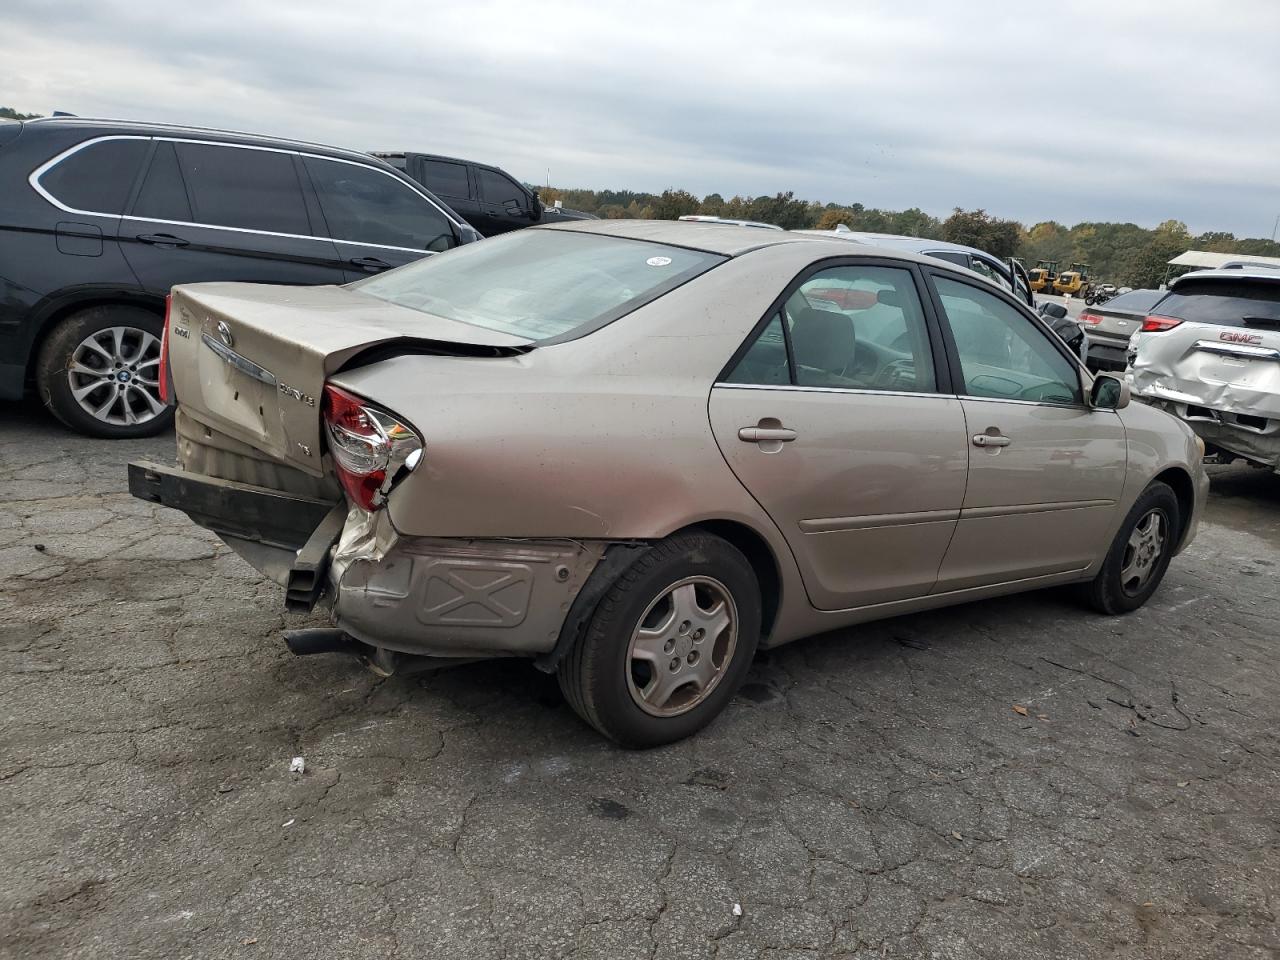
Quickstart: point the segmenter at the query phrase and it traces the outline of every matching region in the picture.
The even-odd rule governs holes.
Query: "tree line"
[[[1073,263],[1088,263],[1095,279],[1133,287],[1157,287],[1165,278],[1167,261],[1190,248],[1243,255],[1280,256],[1280,243],[1264,238],[1238,239],[1229,232],[1191,233],[1182,221],[1168,220],[1150,229],[1132,223],[1086,222],[1070,226],[1049,220],[1026,226],[1018,221],[997,218],[982,210],[956,210],[944,220],[916,208],[896,211],[865,207],[861,202],[846,205],[799,200],[790,192],[752,198],[737,196],[727,199],[715,192],[700,199],[686,190],[668,189],[659,194],[630,191],[572,189],[537,187],[544,202],[562,201],[565,206],[605,218],[674,219],[682,215],[701,214],[766,222],[788,229],[832,229],[841,223],[855,231],[896,234],[942,240],[977,247],[999,257],[1019,256],[1029,268],[1041,260],[1057,261],[1061,270]]]

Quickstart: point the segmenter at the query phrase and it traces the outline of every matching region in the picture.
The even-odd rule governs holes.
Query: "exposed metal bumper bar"
[[[220,535],[226,542],[286,588],[286,608],[303,612],[312,609],[325,587],[332,549],[342,530],[347,513],[344,501],[332,502],[296,496],[275,490],[188,472],[178,468],[147,461],[129,463],[129,492],[137,498],[185,512],[194,522]]]

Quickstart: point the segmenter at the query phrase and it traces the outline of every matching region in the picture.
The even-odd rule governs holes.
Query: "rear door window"
[[[1280,327],[1280,282],[1210,282],[1184,283],[1152,308],[1151,313],[1191,322],[1238,327],[1255,326]]]
[[[793,382],[796,386],[898,392],[934,392],[937,384],[923,307],[910,270],[876,266],[839,266],[820,271],[804,281],[786,301],[779,317],[773,318],[726,378],[726,382],[771,385]]]
[[[176,148],[180,166],[190,197],[195,223],[305,236],[312,234],[301,186],[291,153],[216,144],[177,143]]]
[[[77,211],[110,215],[120,215],[127,201],[149,145],[147,138],[103,140],[86,146],[67,157],[42,174],[38,181],[42,188],[63,205]]]
[[[192,212],[174,146],[170,141],[159,141],[131,213],[135,217],[180,222],[192,222]]]
[[[445,161],[421,160],[421,166],[424,185],[437,196],[455,198],[468,198],[470,194],[467,167],[463,164]]]
[[[394,176],[361,164],[308,156],[304,162],[314,184],[331,238],[347,242],[400,248],[409,250],[440,252],[451,248],[456,242],[451,223],[441,210],[419,193]]]

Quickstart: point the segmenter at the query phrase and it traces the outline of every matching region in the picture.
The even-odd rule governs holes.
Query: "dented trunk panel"
[[[400,341],[436,346],[446,353],[451,345],[499,348],[524,347],[529,341],[388,303],[343,287],[276,287],[255,284],[209,283],[174,287],[168,343],[170,368],[179,405],[189,418],[316,478],[325,474],[320,433],[320,406],[325,379],[358,353],[369,348]]]
[[[1280,465],[1280,331],[1273,328],[1226,326],[1186,322],[1166,332],[1138,334],[1131,343],[1128,375],[1134,395],[1150,403],[1155,403],[1183,419],[1207,442],[1273,467]]]
[[[1139,334],[1132,343],[1131,377],[1134,390],[1143,396],[1203,406],[1210,409],[1267,417],[1280,417],[1280,331],[1274,329],[1223,327],[1206,324],[1184,323],[1169,331]]]

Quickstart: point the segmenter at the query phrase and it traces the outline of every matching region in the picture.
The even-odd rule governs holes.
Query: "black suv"
[[[451,157],[409,152],[375,152],[371,154],[400,170],[427,188],[485,236],[491,236],[539,223],[553,223],[597,218],[588,213],[542,204],[535,191],[530,190],[500,168]]]
[[[72,118],[55,118],[21,122],[0,120],[0,399],[19,399],[32,383],[49,409],[69,427],[100,437],[136,437],[158,432],[170,424],[173,412],[159,402],[157,376],[165,297],[175,283],[224,280],[293,284],[342,284],[478,238],[477,232],[411,178],[367,154],[277,139],[196,128]]]

